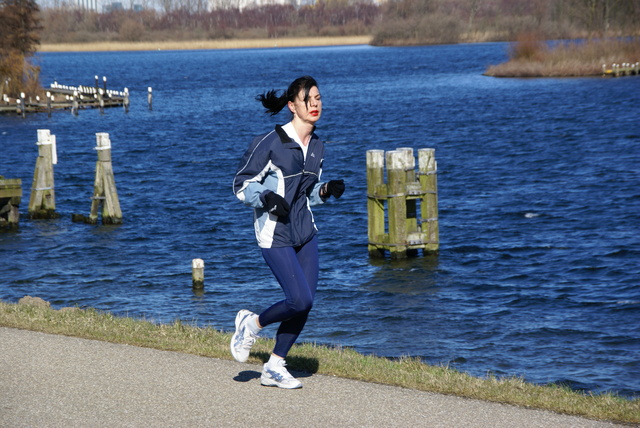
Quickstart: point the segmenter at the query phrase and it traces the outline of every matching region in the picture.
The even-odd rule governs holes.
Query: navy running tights
[[[317,238],[315,236],[311,240],[299,247],[263,248],[262,255],[284,291],[285,299],[273,305],[259,315],[259,324],[264,327],[277,322],[281,323],[276,335],[276,344],[272,353],[285,358],[304,327],[313,304],[318,281],[318,274],[319,270]]]

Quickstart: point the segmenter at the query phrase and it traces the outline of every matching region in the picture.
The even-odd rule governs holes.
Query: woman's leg
[[[285,299],[275,304],[260,314],[258,323],[263,327],[272,323],[281,322],[276,337],[276,344],[273,353],[284,359],[304,327],[314,300],[318,279],[318,250],[317,241],[315,237],[304,245],[296,248],[275,248],[262,250],[263,256],[280,284],[285,294]]]

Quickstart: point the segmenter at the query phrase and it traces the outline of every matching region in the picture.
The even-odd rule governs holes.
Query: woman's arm
[[[265,136],[255,140],[249,147],[241,159],[238,169],[234,178],[233,187],[234,194],[242,201],[246,204],[255,208],[262,208],[264,205],[264,200],[259,197],[269,190],[263,183],[265,178],[269,172],[271,163],[269,157],[268,145]]]

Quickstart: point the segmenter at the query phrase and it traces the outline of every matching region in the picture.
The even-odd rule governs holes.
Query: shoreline
[[[186,50],[210,50],[233,49],[249,49],[272,48],[337,46],[358,45],[368,45],[373,37],[366,35],[361,36],[319,37],[287,38],[232,39],[222,40],[161,41],[145,42],[101,42],[79,43],[62,43],[56,44],[44,43],[39,46],[38,52],[88,52],[145,51]]]
[[[595,394],[571,390],[569,387],[555,384],[539,385],[528,383],[522,378],[516,377],[499,378],[492,375],[482,378],[442,366],[427,365],[418,358],[406,357],[394,359],[361,354],[349,348],[333,347],[307,342],[299,342],[292,348],[291,368],[302,372],[393,386],[419,391],[462,397],[542,410],[596,420],[632,424],[640,422],[640,398],[620,398],[614,393]],[[91,308],[72,307],[52,308],[51,303],[37,297],[25,296],[16,303],[10,303],[0,300],[0,327],[41,332],[53,335],[67,336],[221,359],[230,361],[229,342],[232,333],[215,329],[211,326],[199,327],[178,319],[171,324],[156,323],[152,320],[119,316]],[[264,364],[274,345],[274,340],[266,337],[254,344],[249,363]]]
[[[200,355],[189,355],[178,352],[163,352],[150,348],[0,327],[0,339],[3,344],[3,362],[6,367],[0,374],[4,394],[0,398],[4,427],[56,426],[207,427],[297,426],[302,419],[306,428],[349,427],[452,426],[452,414],[457,426],[471,426],[479,428],[512,427],[526,425],[543,427],[622,428],[619,424],[569,415],[415,390],[348,379],[306,371],[291,371],[305,383],[303,388],[292,392],[263,387],[259,381],[262,364],[252,361],[246,364]],[[238,412],[238,403],[251,403],[250,411]],[[320,365],[324,361],[311,356],[310,362]]]

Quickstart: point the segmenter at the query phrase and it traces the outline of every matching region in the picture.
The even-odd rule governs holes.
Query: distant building
[[[315,4],[317,0],[209,0],[209,9],[211,10],[223,8],[237,8],[241,10],[243,9],[252,8],[269,5],[292,5],[296,7]]]
[[[78,9],[98,11],[98,0],[75,0],[77,5]]]
[[[103,11],[106,13],[112,12],[113,11],[124,10],[124,5],[120,2],[110,2],[112,3],[108,4],[103,7]]]

